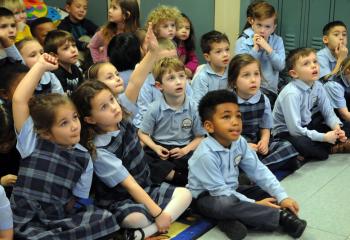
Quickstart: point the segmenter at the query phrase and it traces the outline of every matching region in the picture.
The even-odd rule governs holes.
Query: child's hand
[[[160,145],[157,145],[154,150],[157,154],[162,160],[165,160],[169,158],[169,150]]]
[[[260,47],[258,43],[257,44],[257,39],[261,38],[260,35],[256,34],[254,34],[253,37],[253,45],[254,43],[253,47],[255,51],[256,49],[257,53],[260,49]]]
[[[343,60],[347,57],[348,53],[348,48],[343,44],[339,43],[339,45],[337,46],[335,50],[335,54],[337,58],[337,60]]]
[[[324,134],[324,142],[329,142],[327,143],[335,144],[337,139],[338,139],[338,136],[337,131],[339,130],[334,130],[332,131],[328,131],[328,132]]]
[[[257,152],[258,150],[258,145],[253,143],[248,143],[249,147],[254,151]]]
[[[257,144],[257,149],[258,153],[263,154],[261,155],[265,155],[267,154],[269,149],[268,146],[268,141],[262,140],[260,140]]]
[[[52,71],[57,69],[58,67],[58,61],[57,57],[55,57],[49,54],[45,53],[41,55],[38,61],[38,64],[41,64],[45,71]]]
[[[8,186],[12,186],[16,183],[17,179],[17,176],[11,174],[7,174],[9,175],[6,175],[2,177],[1,177],[0,181],[0,185],[7,187]]]
[[[149,22],[148,25],[148,27],[145,38],[145,46],[148,48],[146,49],[152,51],[150,52],[155,52],[159,50],[158,41],[155,35],[154,34],[153,30],[153,26],[151,22]]]
[[[168,230],[172,221],[170,214],[169,214],[164,211],[163,210],[162,214],[155,219],[155,222],[157,226],[158,231],[161,233],[166,233]]]
[[[278,205],[277,204],[277,200],[275,198],[271,197],[270,198],[266,198],[259,201],[257,201],[254,203],[265,206],[280,209],[278,208],[282,208]]]
[[[185,73],[188,79],[192,79],[193,75],[192,71],[188,68],[185,67]]]
[[[273,50],[264,37],[262,37],[259,35],[255,34],[254,37],[256,38],[255,41],[256,43],[259,47],[259,49],[263,49],[270,54],[272,51]]]
[[[182,158],[184,156],[188,153],[187,149],[185,147],[183,148],[177,148],[171,149],[169,153],[170,153],[170,156],[176,159]]]
[[[298,214],[299,210],[299,206],[297,202],[291,198],[287,198],[283,200],[282,200],[280,204],[281,207],[283,208],[287,208],[291,211],[296,215]]]
[[[340,142],[344,142],[348,139],[347,138],[344,131],[340,129],[337,129],[335,130],[337,135],[338,135],[338,139]]]

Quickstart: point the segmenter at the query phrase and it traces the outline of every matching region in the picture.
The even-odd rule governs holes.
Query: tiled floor
[[[304,233],[300,239],[307,240],[350,240],[350,154],[340,154],[338,155],[333,155],[327,160],[323,162],[314,162],[308,163],[296,172],[282,181],[282,184],[285,188],[290,196],[298,201],[300,205],[300,217],[307,220],[308,225]],[[276,232],[272,233],[256,232],[249,232],[245,239],[250,240],[284,240],[293,239],[282,233]],[[228,239],[225,235],[216,228],[215,228],[198,239],[203,240],[223,240]]]

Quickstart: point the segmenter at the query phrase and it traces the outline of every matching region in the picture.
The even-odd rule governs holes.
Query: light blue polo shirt
[[[25,122],[20,132],[21,133],[17,133],[17,142],[16,146],[22,158],[23,159],[31,155],[35,149],[37,141],[37,134],[34,129],[33,119],[30,116]],[[82,174],[79,180],[76,184],[73,190],[73,195],[77,197],[85,199],[89,197],[92,181],[93,173],[93,166],[91,158],[90,158],[89,162],[85,170]],[[81,144],[77,144],[73,147],[82,151],[87,152],[87,150]]]
[[[150,73],[147,77],[140,91],[140,93],[138,97],[137,104],[138,112],[133,120],[133,124],[138,128],[140,128],[143,118],[144,113],[146,112],[149,106],[149,104],[158,99],[162,97],[162,93],[161,92],[155,85],[155,80],[152,74]],[[193,94],[191,87],[187,81],[186,88],[186,96],[192,96]]]
[[[13,229],[13,220],[12,213],[9,200],[7,199],[6,194],[4,189],[0,184],[0,231],[3,230]]]
[[[188,144],[197,136],[204,136],[205,130],[202,128],[200,119],[198,115],[196,104],[190,97],[185,97],[185,101],[181,108],[177,109],[174,109],[168,105],[163,96],[161,98],[153,102],[150,106],[148,110],[144,115],[143,121],[140,128],[143,132],[150,135],[152,139],[162,144],[169,145],[184,146]]]
[[[264,50],[257,51],[253,48],[254,44],[253,40],[254,32],[251,27],[247,29],[243,31],[244,35],[245,36],[241,36],[236,42],[235,49],[235,54],[241,54],[246,53],[251,55],[255,58],[259,60],[261,64],[262,72],[263,79],[261,87],[273,92],[277,94],[277,91],[279,79],[279,72],[283,70],[285,66],[285,50],[282,38],[274,33],[269,36],[268,43],[273,50],[270,55]]]
[[[188,183],[186,187],[190,190],[194,198],[197,198],[199,194],[205,191],[209,192],[211,196],[229,196],[233,195],[241,200],[254,203],[255,201],[236,191],[239,184],[238,180],[239,172],[239,166],[247,174],[249,178],[270,195],[276,197],[279,202],[288,197],[287,194],[276,178],[265,165],[261,163],[256,154],[248,145],[246,140],[242,137],[232,143],[230,148],[226,148],[216,141],[217,140],[210,136],[202,140],[192,156],[189,160],[189,168]]]
[[[332,54],[329,48],[327,47],[325,47],[317,52],[317,58],[320,65],[320,78],[321,78],[331,73],[334,68],[335,68],[337,60]]]
[[[223,89],[227,89],[227,79],[228,67],[226,67],[226,69],[223,75],[220,75],[215,72],[212,68],[209,63],[207,63],[200,69],[198,73],[197,72],[192,80],[191,86],[193,91],[193,99],[196,103],[198,105],[202,97],[207,93],[211,91]]]
[[[284,132],[288,132],[293,136],[306,136],[315,141],[324,142],[324,133],[321,133],[315,130],[309,130],[306,126],[311,122],[313,114],[320,112],[324,118],[327,125],[332,129],[337,124],[341,125],[341,122],[334,112],[323,86],[319,81],[315,81],[311,87],[301,80],[297,79],[287,84],[280,93],[277,98],[273,111],[273,120],[274,124],[272,132],[274,136],[279,133]]]
[[[343,86],[337,82],[335,81],[327,81],[324,85],[324,87],[329,98],[331,103],[332,107],[338,109],[343,108],[347,108],[345,96],[345,90]],[[339,76],[343,82],[345,84],[346,88],[350,88],[350,84],[343,76]]]
[[[264,105],[264,111],[263,115],[262,120],[259,124],[259,127],[262,128],[266,129],[270,129],[273,127],[273,123],[271,107],[270,103],[268,98],[264,95],[265,104]],[[261,93],[262,94],[260,90],[258,90],[256,94],[247,100],[243,99],[237,95],[237,98],[238,104],[242,104],[246,103],[253,104],[257,104],[259,101],[261,97]]]

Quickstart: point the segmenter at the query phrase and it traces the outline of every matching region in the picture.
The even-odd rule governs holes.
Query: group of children
[[[24,8],[20,1],[13,0],[0,3],[0,39],[2,54],[0,69],[3,76],[0,82],[0,155],[0,239],[52,239],[111,239],[121,232],[124,239],[151,239],[154,233],[166,234],[170,226],[191,204],[195,211],[218,222],[218,227],[231,239],[244,239],[248,228],[272,231],[280,227],[292,237],[300,237],[308,224],[298,217],[299,207],[297,202],[288,196],[273,173],[279,170],[295,171],[308,160],[326,160],[330,153],[350,153],[350,143],[347,137],[350,133],[350,60],[347,56],[347,28],[341,21],[331,22],[324,27],[323,38],[326,47],[318,52],[309,48],[301,48],[290,51],[286,59],[282,38],[276,35],[277,14],[273,6],[264,1],[255,1],[248,7],[246,28],[236,42],[235,55],[231,60],[230,44],[226,34],[212,30],[201,37],[201,47],[206,63],[200,67],[195,52],[193,25],[188,17],[175,7],[159,6],[149,13],[146,29],[140,28],[138,0],[111,0],[108,12],[108,23],[99,29],[86,17],[88,0],[67,0],[66,9],[69,14],[56,29],[52,22],[45,18],[38,19],[30,24],[31,35],[26,35],[27,27],[25,19],[18,17]],[[294,80],[281,88],[279,73],[284,68]]]

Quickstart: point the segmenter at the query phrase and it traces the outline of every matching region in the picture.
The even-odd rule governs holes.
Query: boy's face
[[[347,46],[347,30],[342,26],[336,26],[330,29],[328,35],[324,36],[323,37],[323,41],[325,45],[327,45],[328,48],[333,51],[337,48],[342,45],[345,46]]]
[[[176,31],[176,37],[181,40],[184,41],[188,39],[190,34],[190,25],[189,21],[185,18],[182,18]]]
[[[87,7],[88,3],[87,0],[74,0],[70,5],[66,5],[66,10],[69,14],[70,20],[73,22],[77,22],[82,21],[85,17],[87,13]]]
[[[55,25],[51,22],[47,22],[39,25],[38,24],[35,30],[36,39],[38,40],[41,45],[44,45],[44,42],[47,35],[50,31],[56,30],[56,29]]]
[[[69,64],[76,64],[76,63],[78,60],[78,50],[76,46],[75,42],[71,42],[67,40],[63,45],[58,47],[57,52],[57,57],[60,63]]]
[[[271,17],[263,20],[253,19],[251,19],[251,25],[254,32],[254,33],[264,37],[265,40],[268,40],[269,36],[275,31],[276,26],[275,21],[275,17]]]
[[[174,20],[167,20],[160,22],[158,28],[157,26],[156,32],[157,38],[164,38],[172,40],[175,36],[176,32],[176,25]]]
[[[186,87],[186,80],[187,82],[186,74],[184,70],[178,71],[170,70],[162,76],[162,83],[156,83],[161,91],[166,95],[173,97],[177,97],[184,96]]]
[[[205,60],[210,63],[211,66],[214,70],[219,69],[225,69],[229,63],[230,59],[230,50],[229,43],[225,41],[221,41],[223,42],[213,42],[211,45],[211,50],[207,53],[204,54]]]
[[[97,77],[99,81],[103,82],[110,88],[114,95],[116,95],[122,93],[124,90],[123,80],[119,75],[119,73],[113,64],[107,63],[101,66],[98,72]]]
[[[26,65],[30,68],[38,61],[40,57],[44,52],[43,48],[38,42],[34,40],[34,41],[27,42],[22,48],[20,51],[21,54]]]
[[[233,141],[235,141],[239,139],[242,129],[242,124],[241,113],[237,104],[228,102],[229,103],[223,103],[216,106],[215,111],[213,115],[211,120],[204,121],[204,128],[221,144],[225,147],[229,147]]]
[[[310,85],[312,85],[315,81],[319,79],[319,63],[318,63],[316,54],[313,52],[308,55],[309,56],[301,57],[296,60],[295,64],[292,70],[289,71],[289,73],[293,78],[302,80],[303,81]]]
[[[0,36],[3,37],[8,38],[14,41],[16,37],[17,32],[16,27],[15,17],[0,17]]]

